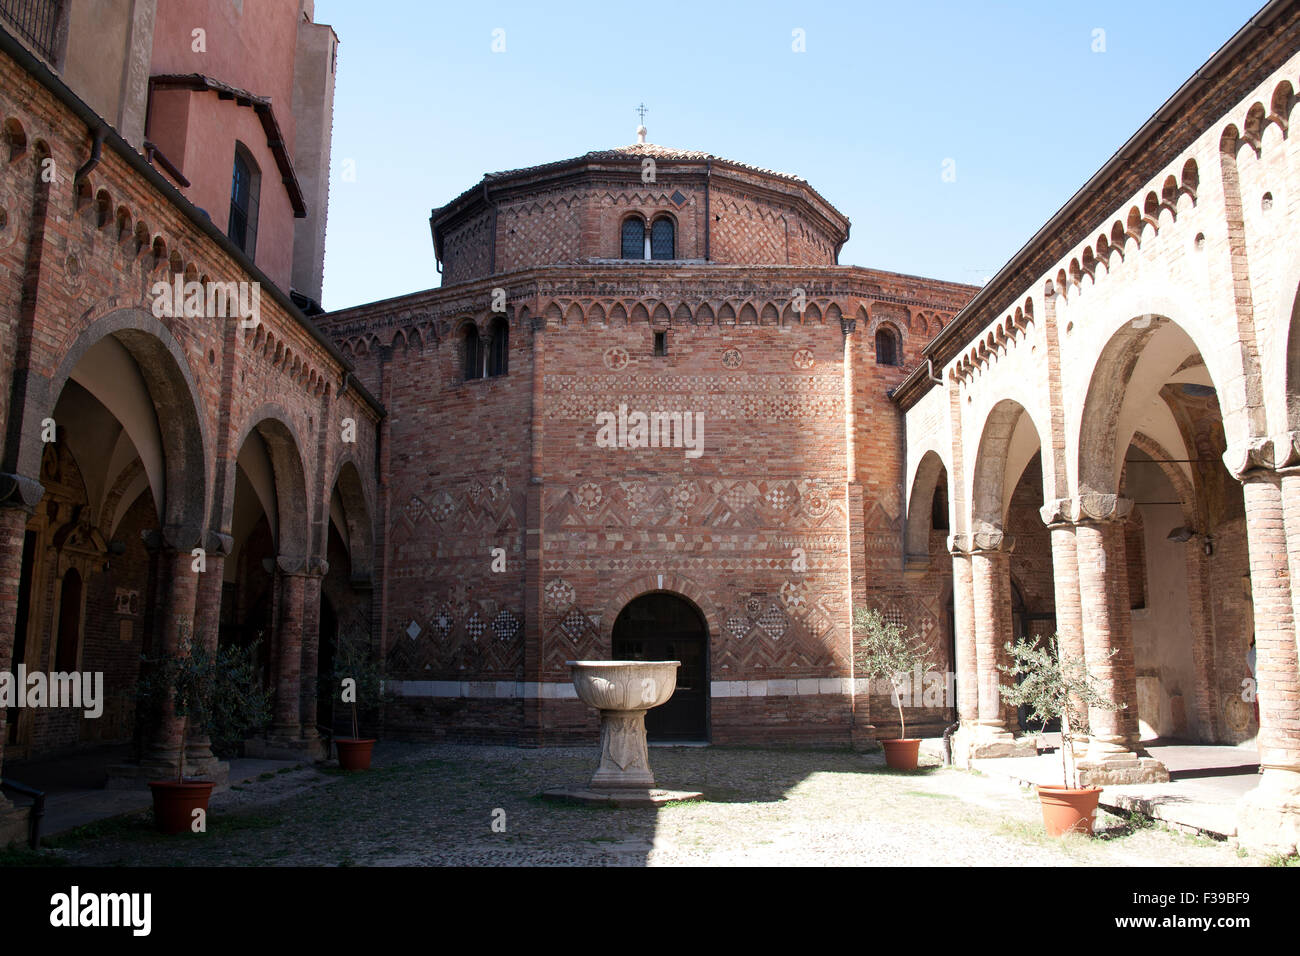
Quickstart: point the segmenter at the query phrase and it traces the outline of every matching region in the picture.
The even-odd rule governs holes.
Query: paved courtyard
[[[620,865],[959,865],[1240,866],[1268,862],[1243,855],[1230,843],[1177,833],[1157,824],[1100,814],[1100,839],[1049,840],[1043,833],[1037,799],[1007,779],[931,765],[911,774],[888,771],[881,756],[828,751],[709,748],[654,748],[651,755],[660,786],[704,791],[705,800],[652,809],[616,809],[550,803],[538,795],[549,788],[586,782],[594,766],[594,750],[386,744],[379,746],[373,771],[347,776],[332,768],[286,765],[213,797],[208,834],[169,838],[153,833],[146,813],[108,820],[52,838],[55,857],[81,865],[538,865],[565,864]]]

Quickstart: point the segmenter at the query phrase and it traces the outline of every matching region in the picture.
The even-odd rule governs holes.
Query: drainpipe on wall
[[[942,379],[934,374],[933,359],[927,356],[927,368],[929,380],[941,386],[944,384]]]
[[[945,728],[942,735],[943,747],[943,761],[945,766],[949,766],[953,764],[953,757],[951,736],[959,727],[960,721],[956,721]]]
[[[79,183],[95,169],[100,162],[106,131],[102,124],[94,129],[94,138],[90,157],[77,171],[74,178],[74,183]]]

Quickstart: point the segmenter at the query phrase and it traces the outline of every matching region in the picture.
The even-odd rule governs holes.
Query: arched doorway
[[[647,738],[652,741],[684,740],[701,741],[708,739],[708,628],[702,614],[691,602],[671,592],[650,592],[634,599],[623,608],[614,624],[612,644],[614,660],[678,660],[682,662],[677,677],[677,687],[669,702],[646,713]]]

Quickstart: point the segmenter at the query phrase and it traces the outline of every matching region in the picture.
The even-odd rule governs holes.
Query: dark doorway
[[[703,741],[708,739],[707,707],[708,703],[708,630],[702,615],[695,606],[683,598],[669,592],[652,592],[632,600],[618,616],[613,629],[613,658],[617,660],[680,660],[675,692],[668,702],[646,713],[647,738],[651,741]]]

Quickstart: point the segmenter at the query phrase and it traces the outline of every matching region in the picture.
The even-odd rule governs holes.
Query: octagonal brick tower
[[[849,221],[802,178],[716,157],[712,154],[639,142],[553,163],[485,175],[482,181],[433,213],[430,220],[435,251],[445,285],[536,266],[651,258],[693,263],[824,266],[837,265],[839,250],[849,236]],[[637,256],[624,255],[622,226],[630,217],[646,224],[650,233],[659,219],[672,223],[673,241],[670,253],[664,245]]]
[[[388,732],[423,737],[541,743],[595,739],[597,716],[574,697],[566,660],[633,658],[682,660],[674,698],[647,717],[651,739],[844,743],[871,737],[874,711],[862,681],[855,680],[850,622],[853,607],[870,600],[933,641],[942,661],[949,650],[941,566],[919,583],[904,578],[901,418],[887,396],[924,344],[970,298],[971,287],[837,264],[850,222],[803,179],[699,152],[648,144],[642,141],[544,165],[491,174],[433,213],[430,222],[442,287],[325,315],[321,323],[355,361],[359,378],[385,403],[381,629],[389,674],[402,694],[386,708]],[[658,439],[642,444],[626,427],[643,414],[662,423]],[[948,709],[908,718],[936,732],[952,718]]]

